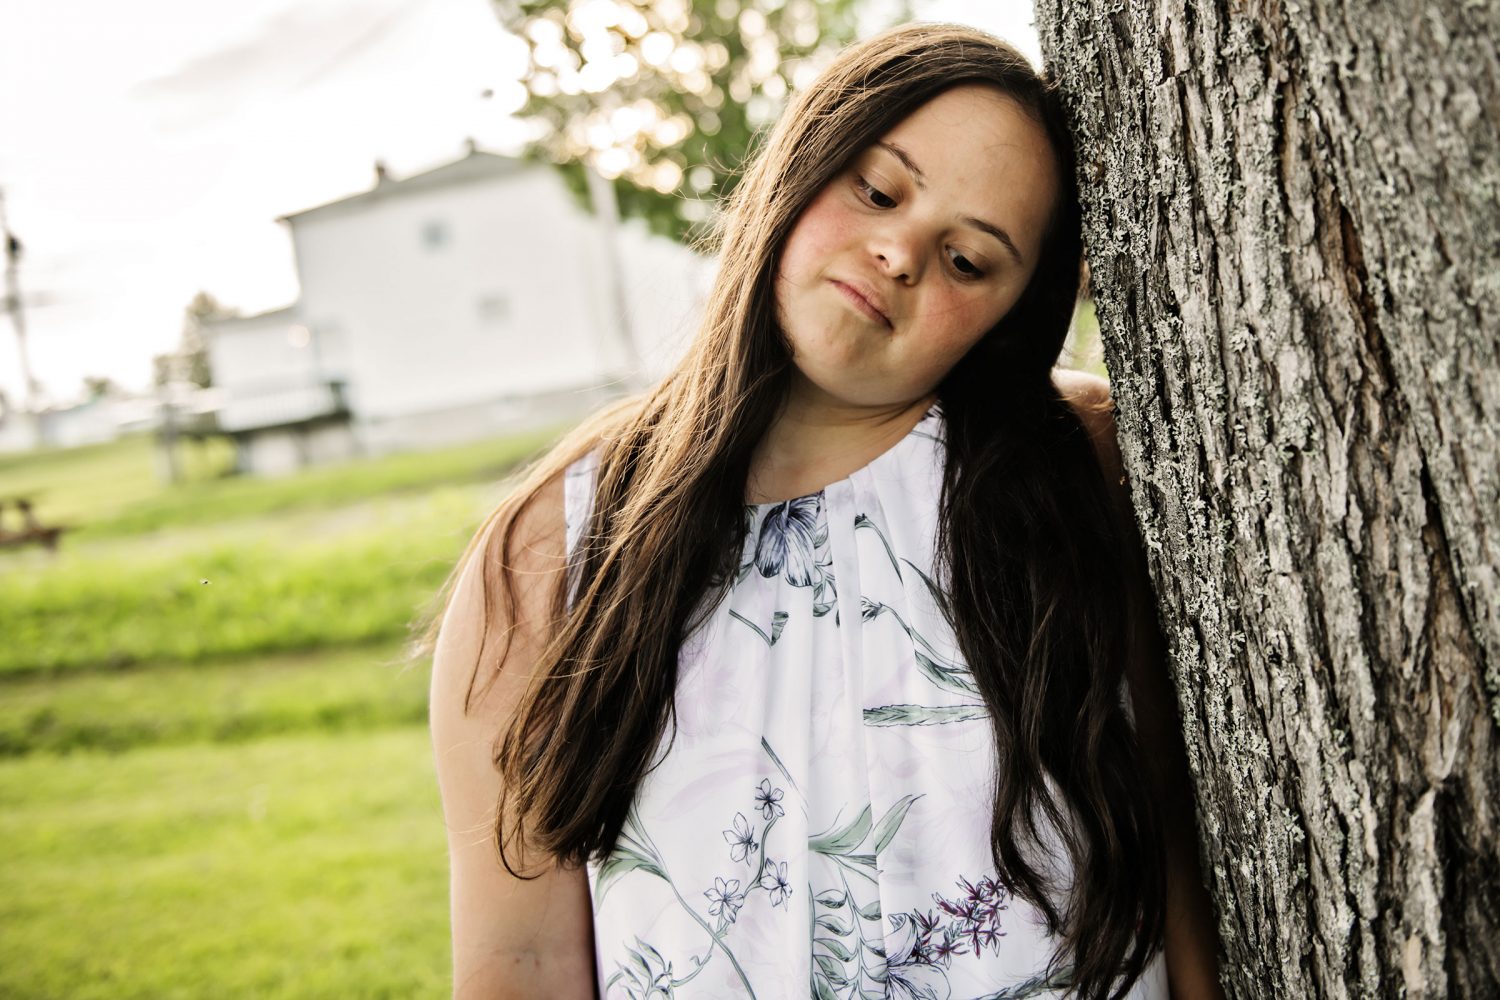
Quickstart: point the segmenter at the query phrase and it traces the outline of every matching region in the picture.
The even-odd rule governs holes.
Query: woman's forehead
[[[988,85],[961,85],[944,92],[916,109],[863,152],[857,163],[879,162],[896,175],[887,181],[909,182],[919,192],[966,219],[1004,219],[1005,229],[1013,231],[1018,243],[1037,246],[1059,189],[1056,158],[1044,128],[1018,100]],[[1021,233],[1034,234],[1034,241]]]

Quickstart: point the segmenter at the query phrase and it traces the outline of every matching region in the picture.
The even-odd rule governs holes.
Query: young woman
[[[434,651],[432,729],[451,849],[455,993],[461,997],[998,997],[1215,996],[1215,940],[1198,870],[1177,726],[1136,554],[1102,381],[1054,370],[1079,290],[1080,234],[1072,155],[1053,93],[1013,49],[973,29],[931,25],[899,28],[848,50],[789,108],[730,201],[722,231],[720,272],[690,356],[656,388],[597,417],[562,443],[480,530],[457,571]]]

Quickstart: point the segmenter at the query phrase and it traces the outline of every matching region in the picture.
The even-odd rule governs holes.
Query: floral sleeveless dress
[[[933,565],[943,458],[941,415],[935,408],[900,443],[842,481],[804,498],[746,508],[751,525],[732,590],[681,650],[674,738],[638,791],[631,815],[611,857],[589,867],[599,990],[604,998],[813,998],[961,1000],[1064,996],[1067,968],[1046,974],[1055,946],[1034,908],[997,884],[988,844],[996,751],[986,711],[938,607]],[[572,552],[591,510],[594,461],[590,455],[565,474],[567,542]],[[1161,954],[1129,994],[1135,1000],[1165,1000],[1168,994]]]

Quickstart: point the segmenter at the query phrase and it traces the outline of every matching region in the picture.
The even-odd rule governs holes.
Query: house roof
[[[298,303],[295,302],[283,307],[249,315],[235,315],[216,318],[204,323],[200,332],[211,338],[218,332],[230,330],[243,325],[258,325],[269,322],[285,321],[290,324],[299,320]]]
[[[370,190],[277,217],[277,221],[291,222],[334,209],[340,209],[377,202],[452,185],[512,175],[530,169],[532,165],[516,158],[480,151],[470,139],[467,154],[460,159],[408,177],[397,179],[388,175],[383,164],[376,162],[376,184]]]
[[[249,322],[260,322],[283,319],[292,320],[296,318],[298,306],[295,302],[282,307],[248,315],[234,315],[219,317],[210,321],[213,326],[226,326]]]

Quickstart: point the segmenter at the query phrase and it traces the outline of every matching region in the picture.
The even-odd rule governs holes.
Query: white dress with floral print
[[[900,443],[848,477],[804,498],[749,508],[750,527],[735,584],[704,626],[682,647],[674,739],[639,790],[623,835],[608,861],[590,866],[599,993],[606,998],[920,998],[958,1000],[1064,996],[1067,968],[1048,969],[1055,947],[1032,906],[997,886],[988,843],[996,751],[986,712],[934,598],[933,562],[943,456],[941,415],[934,409]],[[590,514],[594,466],[592,456],[572,466],[564,480],[570,552]],[[1136,1000],[1168,996],[1161,954],[1128,995]]]

